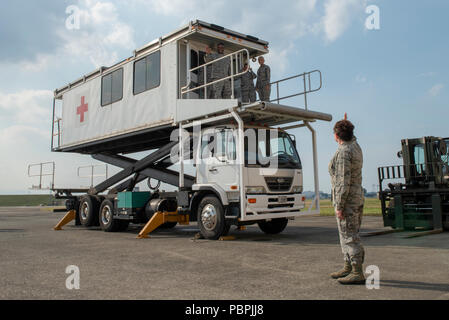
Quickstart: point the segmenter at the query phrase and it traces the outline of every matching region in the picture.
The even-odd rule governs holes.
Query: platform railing
[[[106,179],[108,179],[108,166],[107,164],[105,165],[95,165],[81,166],[77,168],[77,174],[79,178],[89,178],[90,180],[90,186],[88,187],[92,188],[94,185],[94,178],[97,177],[103,177]],[[105,167],[105,173],[99,174],[95,174],[95,168],[99,168],[100,167]],[[89,169],[90,173],[87,175],[81,175],[81,171],[84,169]]]
[[[203,84],[192,88],[192,81],[190,80],[187,85],[181,88],[181,98],[183,99],[186,94],[190,92],[196,91],[204,88],[204,98],[206,99],[208,95],[207,94],[208,87],[212,86],[213,84],[221,82],[231,80],[231,98],[234,99],[235,97],[234,82],[236,78],[241,76],[249,71],[249,67],[246,71],[240,72],[234,69],[234,65],[233,60],[235,56],[237,62],[240,55],[243,58],[246,54],[246,58],[249,59],[249,53],[247,49],[241,49],[241,50],[234,52],[209,62],[205,63],[200,66],[189,69],[189,75],[193,72],[197,70],[203,69],[202,76],[203,74]],[[207,67],[223,59],[230,59],[230,63],[231,73],[230,75],[207,83]]]
[[[55,149],[60,147],[61,143],[61,138],[62,128],[61,124],[62,122],[62,118],[61,118],[56,115],[56,100],[54,97],[53,101],[52,118],[52,125],[51,146],[51,150],[55,150]],[[57,145],[55,147],[55,136],[56,138]]]
[[[270,85],[276,87],[276,99],[269,100],[271,102],[275,102],[279,104],[281,100],[286,100],[284,99],[292,98],[297,96],[304,95],[305,108],[307,111],[308,107],[307,94],[320,90],[322,86],[322,75],[320,70],[312,70],[314,71],[305,72],[301,74],[296,75],[272,82]],[[291,80],[297,79],[300,78],[301,86],[302,91],[292,94],[286,96],[280,97],[280,91],[279,87],[281,83],[284,83]],[[316,74],[319,76],[319,86],[312,88],[312,84],[311,75]]]
[[[28,165],[28,177],[39,177],[39,184],[37,185],[32,185],[31,189],[34,190],[53,190],[54,188],[55,170],[55,162],[46,162],[42,163],[32,164]],[[42,184],[43,177],[47,177],[45,176],[51,176],[51,182],[49,187],[43,187]],[[36,168],[37,166],[39,169],[39,173],[37,174],[33,174],[32,172],[32,168]],[[47,167],[51,167],[51,171],[48,171]]]

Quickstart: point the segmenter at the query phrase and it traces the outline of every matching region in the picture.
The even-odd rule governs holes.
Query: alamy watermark
[[[65,285],[68,290],[74,290],[72,289],[79,290],[80,288],[80,271],[78,266],[74,265],[70,265],[66,267],[65,272],[65,273],[70,275],[66,278]]]
[[[374,265],[370,265],[366,268],[366,273],[369,275],[367,275],[365,284],[367,289],[380,289],[380,270],[378,266]]]
[[[263,175],[276,174],[278,168],[301,168],[301,162],[296,150],[295,142],[290,135],[277,129],[257,127],[249,127],[244,129],[243,136],[243,149],[240,142],[239,131],[237,127],[227,126],[219,127],[201,128],[201,122],[199,121],[194,123],[193,127],[189,132],[185,129],[177,129],[172,131],[170,140],[178,142],[182,139],[182,158],[184,164],[203,165],[214,165],[218,163],[226,163],[230,165],[247,165],[256,167],[263,171]],[[171,149],[170,160],[173,163],[178,163],[180,159],[180,142]]]
[[[68,30],[79,30],[80,28],[80,24],[81,12],[79,8],[75,5],[70,5],[66,8],[65,12],[68,16],[65,21],[65,25]]]
[[[365,22],[365,28],[368,30],[379,30],[380,28],[380,10],[378,6],[374,5],[370,5],[366,7],[365,12],[365,13],[369,15],[366,19]]]

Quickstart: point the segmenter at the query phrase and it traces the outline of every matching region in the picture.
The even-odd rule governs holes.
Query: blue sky
[[[400,139],[428,135],[449,136],[448,124],[449,114],[449,84],[447,78],[449,51],[448,30],[449,2],[443,0],[415,1],[304,0],[272,2],[248,1],[164,1],[160,0],[98,1],[89,0],[51,1],[18,1],[1,3],[0,18],[0,68],[2,76],[0,80],[0,168],[0,193],[25,193],[33,181],[26,176],[27,164],[55,160],[57,171],[56,185],[77,187],[88,182],[75,178],[77,166],[95,163],[90,157],[73,154],[51,154],[50,143],[52,91],[102,65],[109,65],[131,55],[134,49],[172,31],[190,20],[199,19],[218,24],[240,32],[257,36],[270,42],[270,53],[266,60],[272,69],[273,80],[319,68],[323,74],[323,89],[310,97],[310,109],[330,113],[335,117],[333,123],[316,123],[320,172],[320,190],[330,190],[327,165],[336,148],[332,135],[332,125],[346,113],[356,127],[356,133],[365,156],[363,176],[365,188],[371,191],[377,182],[377,166],[400,163],[395,156],[400,147]],[[313,189],[310,135],[305,129],[296,129],[291,132],[296,134],[305,172],[305,189]],[[68,5],[76,5],[81,11],[80,30],[69,30],[64,26],[68,16],[65,12]],[[380,30],[365,29],[366,8],[370,5],[377,5],[380,11]],[[289,103],[302,106],[300,100]]]

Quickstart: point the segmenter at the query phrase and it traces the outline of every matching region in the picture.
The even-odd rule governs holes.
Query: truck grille
[[[290,190],[293,178],[289,177],[265,177],[265,180],[267,185],[270,190],[275,192],[280,191],[288,191]]]

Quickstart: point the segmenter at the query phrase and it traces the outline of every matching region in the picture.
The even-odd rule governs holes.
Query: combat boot
[[[364,275],[363,268],[362,264],[355,264],[352,266],[352,270],[350,274],[344,278],[338,279],[338,281],[342,284],[365,284],[366,280]]]
[[[335,279],[341,278],[345,277],[350,274],[352,270],[352,266],[350,262],[349,261],[345,261],[344,267],[340,270],[336,272],[330,274],[331,277]]]

